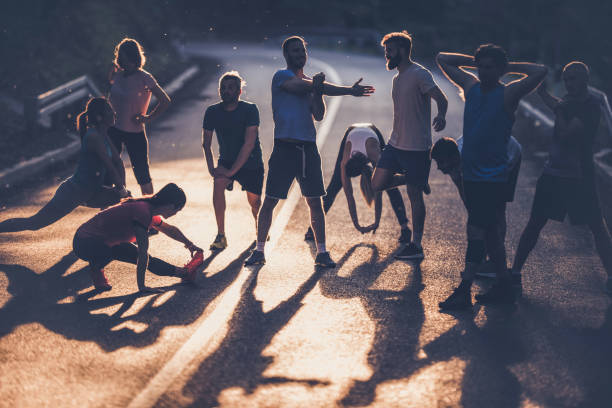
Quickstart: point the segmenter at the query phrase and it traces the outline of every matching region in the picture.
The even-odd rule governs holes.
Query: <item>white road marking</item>
[[[187,365],[197,356],[208,356],[217,349],[228,330],[228,322],[245,290],[255,276],[250,269],[243,267],[235,281],[206,309],[214,308],[208,317],[203,320],[192,335],[174,355],[148,383],[145,387],[129,404],[130,408],[152,407]],[[266,245],[267,252],[271,253],[285,229],[301,196],[298,185],[294,183],[270,230],[271,241]],[[330,131],[341,103],[342,97],[334,97],[329,100],[326,116],[319,126],[317,134],[317,144],[319,148],[323,145]],[[332,82],[340,83],[339,75],[330,65],[314,58],[310,58],[311,63],[321,68]]]

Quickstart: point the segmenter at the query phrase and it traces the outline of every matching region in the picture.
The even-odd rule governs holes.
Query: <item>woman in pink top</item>
[[[79,258],[89,262],[92,279],[96,289],[102,291],[111,289],[102,269],[113,260],[137,264],[137,283],[140,291],[153,292],[158,291],[145,286],[145,272],[147,268],[155,274],[165,276],[177,276],[187,281],[193,281],[195,277],[196,267],[180,268],[154,257],[149,257],[148,252],[149,237],[147,232],[149,228],[153,228],[182,243],[193,254],[201,249],[194,244],[176,227],[164,222],[162,217],[167,218],[172,216],[182,209],[186,201],[186,197],[182,189],[173,183],[165,186],[155,195],[137,199],[126,199],[119,204],[101,212],[79,227],[74,236],[73,245],[74,252]]]
[[[151,74],[142,69],[146,60],[142,47],[135,39],[125,38],[115,47],[114,67],[111,78],[110,100],[116,111],[117,119],[115,126],[108,130],[109,136],[120,154],[125,144],[136,179],[141,188],[142,194],[153,194],[153,187],[149,170],[148,153],[148,142],[145,131],[145,125],[148,124],[168,107],[170,99]],[[147,113],[152,94],[160,101],[151,112]]]

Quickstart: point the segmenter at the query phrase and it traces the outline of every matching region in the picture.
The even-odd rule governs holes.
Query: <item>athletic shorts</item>
[[[428,184],[428,180],[431,164],[430,151],[410,151],[398,149],[390,145],[386,145],[383,150],[377,164],[377,168],[385,169],[395,173],[400,173],[405,175],[407,184],[417,187],[423,188]]]
[[[497,222],[499,213],[505,210],[507,198],[508,185],[507,182],[490,182],[468,181],[464,181],[464,191],[468,216],[468,225],[476,226],[485,229],[495,226]]]
[[[321,159],[315,142],[303,142],[295,143],[276,139],[274,143],[274,148],[268,163],[268,174],[266,184],[266,196],[278,199],[286,199],[291,185],[295,178],[300,186],[301,192],[304,197],[320,197],[325,195],[325,191],[321,166]]]
[[[263,189],[264,175],[264,168],[263,167],[252,168],[248,169],[243,167],[230,179],[237,181],[241,186],[243,191],[258,195],[261,195]],[[233,164],[233,163],[225,161],[222,158],[218,163],[229,170]]]
[[[532,208],[532,216],[554,220],[563,222],[567,214],[569,216],[570,222],[575,225],[586,224],[601,219],[602,215],[597,192],[595,185],[594,180],[574,179],[543,174],[538,180]]]
[[[148,157],[148,141],[145,132],[126,132],[111,126],[108,131],[109,136],[120,155],[125,144],[133,170],[136,179],[139,185],[144,185],[151,182]]]

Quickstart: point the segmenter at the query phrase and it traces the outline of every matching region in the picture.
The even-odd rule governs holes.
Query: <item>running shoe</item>
[[[203,251],[197,251],[192,258],[183,268],[184,272],[185,272],[181,279],[185,282],[194,282],[196,278],[196,274],[198,267],[203,264]]]
[[[431,189],[429,184],[428,183],[424,186],[423,191],[426,195],[429,195],[431,193]]]
[[[234,186],[234,182],[235,181],[231,180],[226,187],[227,192],[228,191],[232,191]]]
[[[515,302],[516,296],[511,282],[507,282],[501,283],[496,283],[485,293],[476,295],[475,297],[478,303],[485,305],[502,304],[512,304]]]
[[[215,239],[213,243],[210,245],[209,249],[212,250],[222,250],[226,248],[227,246],[227,241],[226,237],[222,234],[218,234]]]
[[[313,231],[311,227],[310,226],[305,234],[304,239],[306,241],[313,241],[315,240]]]
[[[148,236],[153,236],[159,234],[159,231],[157,229],[153,228],[149,228],[148,232]]]
[[[329,252],[320,252],[322,253],[318,253],[315,259],[315,265],[318,266],[328,268],[334,268],[336,267],[336,263],[332,260],[330,255]]]
[[[422,248],[417,247],[417,244],[411,243],[406,246],[397,254],[395,256],[396,259],[405,260],[415,260],[424,258],[424,254]]]
[[[409,228],[402,228],[401,231],[400,238],[399,236],[398,242],[402,244],[409,244],[411,241],[412,232],[411,231]]]
[[[471,294],[470,290],[461,287],[457,287],[449,297],[444,301],[439,303],[439,308],[442,310],[460,310],[470,308],[472,307]]]
[[[105,276],[103,269],[99,269],[95,270],[90,267],[90,275],[92,279],[93,284],[96,290],[101,291],[108,291],[112,289],[112,287]]]
[[[265,264],[265,256],[263,251],[252,250],[251,255],[250,255],[244,263],[245,266],[257,265],[261,265]]]

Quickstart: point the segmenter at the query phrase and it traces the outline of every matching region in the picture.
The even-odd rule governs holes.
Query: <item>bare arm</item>
[[[378,192],[375,197],[375,220],[373,226],[372,224],[372,229],[375,231],[378,227],[380,222],[382,211],[382,192]]]
[[[436,61],[441,70],[449,81],[450,81],[465,93],[467,93],[472,86],[478,83],[478,77],[467,71],[462,67],[475,68],[475,64],[474,57],[472,56],[456,53],[449,53],[441,52],[436,56]]]
[[[147,287],[145,284],[145,275],[148,264],[148,255],[149,239],[147,231],[145,228],[139,225],[134,225],[136,239],[138,251],[137,266],[137,284],[140,291],[147,291]]]
[[[321,94],[331,96],[353,95],[354,96],[368,96],[374,92],[374,87],[367,85],[360,85],[361,79],[359,79],[352,87],[336,85],[325,81],[322,85],[322,89],[319,90]],[[314,88],[312,79],[295,76],[294,77],[283,82],[280,86],[280,88],[287,92],[295,94],[304,94],[312,92]]]
[[[448,105],[448,101],[445,95],[439,88],[440,87],[435,86],[427,92],[427,95],[435,101],[437,105],[438,112],[436,116],[433,121],[433,126],[435,131],[442,131],[445,127],[446,123],[445,116],[447,111]]]
[[[351,146],[349,140],[345,144],[343,156],[341,163],[341,179],[344,192],[346,197],[350,215],[353,223],[356,228],[361,232],[361,227],[359,224],[357,212],[354,197],[352,185],[350,179],[346,173],[346,163],[349,159],[350,151]]]
[[[228,177],[230,177],[237,173],[247,161],[255,145],[257,139],[258,133],[258,126],[248,126],[245,131],[245,141],[238,155],[229,172]]]
[[[458,192],[463,203],[466,205],[466,201],[465,196],[463,185],[463,180],[461,172],[458,170],[450,174],[451,179],[457,188]]]
[[[215,165],[211,147],[213,134],[212,130],[203,129],[202,134],[203,144],[202,144],[206,162],[209,173],[214,178],[214,173]]]
[[[171,100],[165,91],[157,84],[151,89],[152,94],[156,97],[158,102],[156,106],[151,110],[149,114],[142,117],[141,121],[148,124],[162,113],[169,107]]]
[[[111,159],[116,169],[119,173],[120,178],[122,181],[122,185],[126,187],[126,179],[125,168],[122,160],[121,159],[120,155],[115,146],[108,138],[106,135],[107,138],[106,143],[110,146],[111,152]]]
[[[538,64],[523,62],[509,62],[506,73],[522,74],[523,77],[509,83],[504,90],[504,100],[507,112],[512,113],[517,109],[520,99],[535,89],[543,80],[548,72],[548,68],[546,66]]]
[[[117,188],[125,187],[125,172],[122,174],[117,165],[109,155],[102,137],[98,131],[94,131],[88,137],[88,149],[97,155],[103,163],[113,182]],[[123,163],[121,163],[121,167],[123,167]]]
[[[177,241],[182,243],[192,254],[196,251],[202,251],[202,249],[198,247],[186,237],[178,227],[172,225],[165,222],[160,223],[162,224],[157,225],[153,225],[153,227],[167,236]]]

